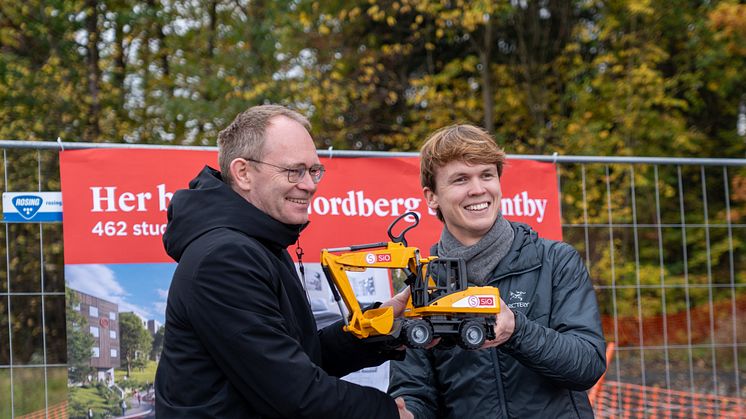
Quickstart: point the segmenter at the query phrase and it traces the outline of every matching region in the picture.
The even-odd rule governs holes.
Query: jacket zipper
[[[500,395],[500,399],[499,403],[501,412],[503,418],[509,418],[507,411],[507,402],[503,384],[500,363],[500,357],[498,354],[498,348],[493,348],[491,351],[495,373],[497,378],[497,384],[499,388],[498,394]],[[521,275],[538,269],[543,265],[540,263],[535,266],[530,267],[521,271],[514,272],[510,272],[495,278],[490,281],[491,284],[510,276],[514,276]]]

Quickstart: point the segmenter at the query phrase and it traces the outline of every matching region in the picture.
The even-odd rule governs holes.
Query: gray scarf
[[[438,256],[442,257],[461,258],[466,262],[468,282],[478,285],[484,285],[491,279],[490,275],[509,250],[514,238],[514,232],[509,222],[503,218],[499,213],[498,217],[490,230],[476,244],[469,246],[464,246],[444,226],[437,248]]]

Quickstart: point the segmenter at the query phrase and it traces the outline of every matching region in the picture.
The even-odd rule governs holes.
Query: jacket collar
[[[538,234],[527,225],[522,223],[510,222],[515,234],[513,242],[506,256],[500,262],[495,269],[492,276],[495,280],[500,279],[506,276],[525,272],[539,268],[542,264],[537,244]]]

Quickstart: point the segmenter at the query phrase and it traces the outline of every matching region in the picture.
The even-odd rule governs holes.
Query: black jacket
[[[496,268],[489,284],[499,288],[501,297],[515,314],[515,332],[509,340],[499,347],[486,350],[467,351],[457,347],[451,350],[408,350],[404,362],[392,362],[390,394],[405,397],[409,410],[418,418],[586,418],[594,416],[585,390],[594,385],[606,369],[604,340],[596,298],[587,270],[576,251],[569,244],[542,239],[525,224],[511,223],[516,234],[509,252]]]
[[[286,247],[296,241],[303,226],[282,224],[251,205],[222,181],[219,172],[207,167],[190,183],[190,189],[176,191],[168,210],[168,225],[164,238],[165,250],[179,263],[170,286],[166,312],[165,341],[156,376],[156,413],[159,418],[382,418],[399,418],[393,399],[378,390],[353,384],[336,378],[365,367],[380,364],[392,355],[341,331],[341,323],[333,324],[317,332],[312,312]]]

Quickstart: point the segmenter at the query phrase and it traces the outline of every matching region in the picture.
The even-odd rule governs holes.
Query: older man
[[[379,345],[365,342],[343,332],[341,322],[318,331],[307,299],[286,248],[297,241],[308,220],[308,206],[325,171],[318,158],[306,118],[286,108],[272,105],[253,107],[240,114],[218,137],[220,172],[206,166],[190,184],[190,189],[175,192],[168,211],[169,222],[164,238],[165,250],[178,262],[167,301],[164,347],[156,375],[156,415],[165,418],[412,418],[404,404],[377,390],[342,381],[336,377],[404,355],[401,351],[389,351]],[[400,314],[407,295],[400,295],[388,303]]]

